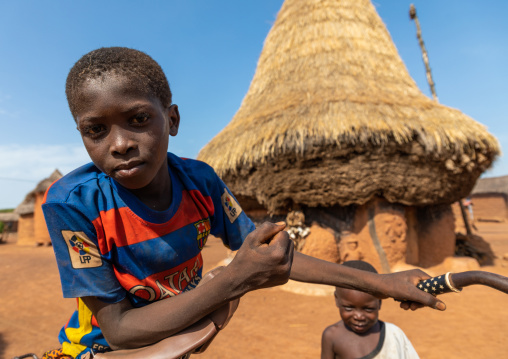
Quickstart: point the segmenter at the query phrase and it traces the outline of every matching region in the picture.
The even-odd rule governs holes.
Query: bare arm
[[[95,315],[107,341],[113,349],[122,349],[135,348],[151,344],[176,333],[189,326],[229,301],[239,297],[252,290],[279,285],[287,282],[291,268],[293,256],[293,245],[284,229],[284,225],[265,223],[248,236],[232,262],[212,279],[192,290],[171,298],[155,302],[140,308],[133,308],[128,299],[112,304],[105,303],[94,297],[86,297],[82,299]]]
[[[321,346],[321,359],[333,359],[335,358],[335,354],[333,350],[333,333],[329,326],[328,328],[326,328],[322,335]]]
[[[444,311],[446,307],[443,302],[431,295],[421,291],[415,287],[420,280],[430,278],[430,276],[419,270],[413,270],[389,274],[376,274],[347,267],[333,263],[308,256],[301,253],[295,253],[290,278],[297,281],[330,285],[359,290],[370,293],[381,299],[389,297],[402,300],[401,307],[404,309],[410,309],[414,310],[423,306],[427,306]]]

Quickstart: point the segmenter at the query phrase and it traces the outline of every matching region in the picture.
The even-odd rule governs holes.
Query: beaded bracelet
[[[451,273],[449,272],[444,275],[442,275],[425,280],[419,282],[417,288],[421,290],[431,294],[435,296],[439,294],[454,292],[459,292],[463,289],[458,289],[454,287],[451,283],[450,278]]]

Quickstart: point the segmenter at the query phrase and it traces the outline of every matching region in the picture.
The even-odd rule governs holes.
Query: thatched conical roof
[[[481,173],[488,168],[499,151],[497,140],[481,125],[458,110],[438,104],[422,94],[409,74],[398,53],[384,24],[369,0],[286,0],[283,5],[265,42],[252,83],[238,111],[230,123],[199,153],[198,158],[210,164],[239,196],[255,197],[273,213],[290,208],[294,204],[320,206],[362,204],[378,194],[390,201],[411,205],[423,205],[452,202],[468,194]]]
[[[26,195],[24,201],[16,207],[15,212],[19,215],[25,215],[30,214],[34,212],[35,198],[38,193],[45,193],[46,191],[52,183],[62,177],[61,172],[57,169],[55,169],[52,174],[48,177],[40,181],[35,188]]]

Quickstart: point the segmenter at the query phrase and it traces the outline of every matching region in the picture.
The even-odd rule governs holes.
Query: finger
[[[295,248],[294,243],[289,237],[289,235],[286,231],[281,232],[282,233],[286,236],[287,236],[287,241],[286,252],[285,254],[286,260],[289,265],[289,270],[291,270],[292,265],[293,261]]]
[[[288,235],[288,237],[290,244],[288,250],[288,257],[291,264],[292,266],[293,261],[295,248],[294,243],[289,237],[289,234],[286,233],[288,232],[284,232]]]
[[[279,272],[285,280],[280,284],[286,283],[290,276],[293,262],[294,252],[294,243],[289,237],[288,232],[282,231],[275,235],[272,241],[269,245],[269,248],[271,248],[271,253],[277,261],[277,264],[283,272]]]
[[[407,310],[411,307],[410,306],[409,302],[405,301],[404,301],[400,303],[400,308],[405,309],[403,310]]]
[[[273,249],[278,253],[283,258],[285,262],[292,261],[294,246],[293,241],[289,237],[288,233],[284,231],[280,231],[273,236],[273,238],[268,245]]]
[[[431,276],[424,272],[420,270],[419,269],[419,274],[417,283],[415,284],[417,284],[421,281],[431,278]]]
[[[420,303],[416,302],[411,302],[410,304],[410,308],[413,312],[414,311],[420,308],[424,307],[424,305]]]
[[[267,244],[271,242],[275,235],[280,232],[285,228],[285,222],[272,223],[270,222],[265,222],[248,235],[255,245]]]
[[[415,288],[418,293],[413,297],[413,301],[432,308],[443,311],[447,308],[446,307],[445,303],[428,293],[423,292]]]

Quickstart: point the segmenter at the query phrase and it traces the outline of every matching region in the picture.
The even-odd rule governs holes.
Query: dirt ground
[[[205,353],[196,355],[196,359],[227,358],[319,358],[321,334],[325,327],[340,319],[332,295],[316,296],[297,294],[276,288],[249,293],[242,298],[239,309],[228,326],[215,340]],[[40,356],[44,351],[58,347],[57,335],[62,325],[67,321],[75,306],[75,300],[62,298],[58,274],[51,247],[25,247],[16,245],[13,239],[0,246],[0,358],[10,359],[18,355],[34,353]],[[461,294],[448,294],[441,296],[448,306],[445,313],[426,308],[411,313],[398,309],[398,304],[390,299],[384,300],[380,315],[382,320],[394,323],[403,329],[422,358],[473,358],[477,359],[508,357],[508,296],[489,287],[473,286],[464,289]],[[508,252],[508,224],[490,223],[478,223],[479,234],[488,241],[499,258],[495,266],[483,267],[481,269],[508,276],[508,261],[502,260],[503,255]],[[205,270],[209,270],[226,256],[226,249],[216,240],[210,240],[204,251]]]

